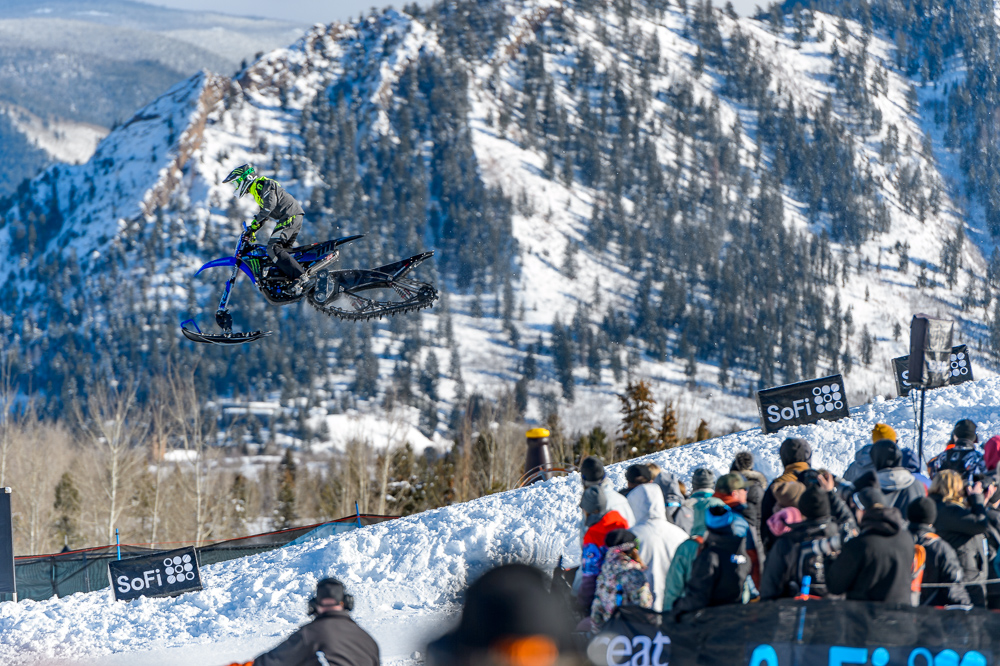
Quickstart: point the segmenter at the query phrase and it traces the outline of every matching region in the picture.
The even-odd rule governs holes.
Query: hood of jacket
[[[866,444],[855,453],[854,460],[857,463],[861,466],[868,467],[874,465],[871,456],[871,452],[873,444]]]
[[[768,486],[768,479],[761,473],[755,470],[750,469],[748,470],[738,470],[738,473],[742,475],[748,484],[758,484],[765,488]]]
[[[583,545],[591,544],[604,549],[607,534],[616,529],[628,529],[629,525],[624,517],[616,511],[610,510],[603,515],[598,522],[588,528],[584,536]]]
[[[659,486],[654,483],[646,483],[635,487],[629,493],[627,497],[635,518],[636,525],[658,519],[666,520],[665,500]]]
[[[794,481],[798,480],[798,473],[810,469],[810,463],[806,462],[795,462],[788,465],[784,468],[783,474],[778,477],[772,482],[772,486],[777,483],[782,482]]]
[[[905,489],[911,486],[916,480],[912,473],[904,467],[892,467],[879,470],[876,474],[881,488],[883,492],[893,492]]]
[[[861,535],[871,534],[883,536],[894,536],[904,529],[904,523],[900,511],[893,507],[875,507],[865,511],[859,526]]]
[[[665,501],[683,501],[683,497],[678,480],[671,474],[665,471],[662,471],[653,481],[660,489],[663,495]]]

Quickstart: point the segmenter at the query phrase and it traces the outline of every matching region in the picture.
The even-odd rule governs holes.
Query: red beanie
[[[993,436],[988,440],[984,446],[984,461],[988,471],[994,471],[1000,461],[1000,436]]]

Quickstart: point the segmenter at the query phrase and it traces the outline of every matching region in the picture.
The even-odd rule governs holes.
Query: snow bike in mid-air
[[[284,274],[268,256],[265,246],[252,243],[249,231],[244,223],[234,255],[214,260],[201,267],[196,275],[210,268],[232,266],[232,273],[226,283],[215,317],[222,334],[203,333],[192,318],[181,323],[184,336],[195,342],[214,344],[237,344],[249,342],[271,335],[270,331],[233,332],[228,303],[233,286],[241,269],[270,304],[283,305],[305,299],[320,312],[350,321],[364,320],[429,308],[437,297],[437,291],[432,285],[407,277],[407,273],[435,253],[425,252],[373,269],[332,270],[332,266],[339,257],[339,246],[360,239],[364,235],[355,235],[292,248],[290,252],[306,271],[304,288],[296,290],[295,281]]]

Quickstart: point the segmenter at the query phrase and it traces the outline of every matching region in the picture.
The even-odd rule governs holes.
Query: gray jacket
[[[266,178],[259,178],[251,186],[250,191],[261,210],[254,217],[254,223],[258,228],[269,218],[280,221],[298,215],[304,215],[304,211],[296,199],[287,193],[276,181]]]

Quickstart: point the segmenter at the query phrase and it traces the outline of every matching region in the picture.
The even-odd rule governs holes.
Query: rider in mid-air
[[[256,243],[256,233],[269,218],[277,221],[267,242],[266,250],[269,257],[284,274],[295,280],[291,291],[294,295],[303,291],[310,276],[289,252],[302,227],[304,210],[295,198],[290,195],[274,180],[259,176],[252,164],[244,164],[233,169],[222,183],[234,183],[235,193],[239,199],[250,191],[260,208],[249,228],[251,242]]]

